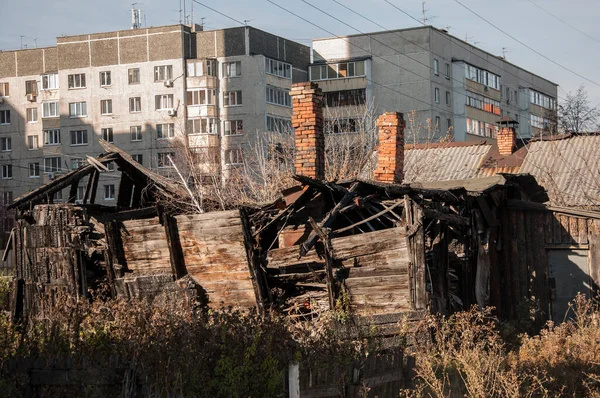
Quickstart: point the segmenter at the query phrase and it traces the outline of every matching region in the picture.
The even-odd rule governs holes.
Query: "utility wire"
[[[216,13],[229,19],[238,23],[243,26],[247,24],[245,23],[240,21],[217,10],[200,2],[196,0],[192,0],[193,2],[206,8]]]
[[[484,17],[479,14],[458,0],[453,0],[457,3],[499,31],[509,37],[523,46],[537,54],[552,63],[573,74],[599,87],[600,87],[600,83],[590,79],[552,59],[528,45],[519,39],[510,34],[501,28],[497,26]]]
[[[531,0],[527,0],[536,7],[543,11],[547,14],[569,27],[583,35],[596,42],[600,44],[600,40],[599,40],[576,27],[548,11],[538,4]]]

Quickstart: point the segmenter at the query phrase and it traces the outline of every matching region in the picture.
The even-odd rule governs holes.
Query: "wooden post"
[[[409,228],[407,235],[408,243],[408,247],[410,251],[411,265],[409,272],[409,276],[412,288],[411,295],[413,299],[411,304],[413,310],[423,310],[427,308],[427,298],[425,272],[426,263],[425,262],[425,247],[423,221],[423,209],[415,203],[406,195],[405,198],[405,211],[407,227]]]
[[[335,302],[337,295],[333,272],[333,255],[330,240],[326,230],[321,229],[312,217],[309,217],[308,220],[314,232],[318,235],[322,242],[324,247],[324,254],[326,262],[326,271],[328,296],[329,300],[330,310],[335,310]]]
[[[127,267],[119,225],[120,223],[113,221],[109,221],[105,223],[105,230],[108,254],[112,258],[111,267],[107,269],[109,280],[113,280],[117,277],[122,277]]]
[[[179,279],[187,274],[183,252],[180,241],[177,223],[176,219],[171,215],[163,211],[159,211],[161,214],[161,221],[165,229],[167,244],[169,249],[171,266],[173,273],[177,279]]]
[[[267,283],[266,278],[260,266],[260,259],[254,248],[254,243],[255,241],[252,235],[248,218],[247,210],[243,208],[239,208],[240,216],[242,223],[242,230],[244,238],[244,244],[246,251],[250,275],[251,277],[256,299],[258,311],[261,315],[265,313],[265,303],[273,301]]]
[[[67,200],[67,203],[73,203],[75,202],[77,193],[79,180],[75,180],[71,185],[69,193],[69,196]]]
[[[121,209],[123,208],[127,208],[131,207],[131,197],[134,184],[134,181],[130,178],[123,172],[121,176],[121,181],[119,187],[117,202],[117,208]]]
[[[85,204],[89,201],[90,204],[94,204],[96,195],[99,176],[99,171],[95,169],[88,178],[88,182],[86,187],[83,200],[83,204]]]

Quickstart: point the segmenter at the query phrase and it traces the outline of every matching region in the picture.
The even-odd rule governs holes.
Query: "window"
[[[143,155],[141,154],[134,154],[133,156],[132,154],[132,159],[142,165],[143,165]]]
[[[508,87],[506,87],[506,97],[507,103],[509,102],[510,98],[510,88]]]
[[[192,155],[192,159],[195,164],[218,164],[220,155],[220,147],[197,147],[192,149],[191,148]]]
[[[84,165],[85,163],[83,158],[72,158],[71,161],[71,169],[74,170],[75,170]]]
[[[34,150],[39,149],[39,137],[36,135],[31,135],[27,136],[27,145],[29,150]]]
[[[86,80],[85,73],[81,73],[79,74],[72,74],[68,75],[68,88],[70,89],[85,88],[86,86]]]
[[[225,151],[225,164],[230,165],[235,165],[242,164],[243,162],[243,154],[242,150],[238,148],[239,149],[229,149]]]
[[[60,145],[61,141],[61,138],[60,129],[50,129],[48,130],[44,130],[44,145],[48,146],[49,145]]]
[[[42,105],[42,117],[44,118],[55,117],[59,117],[59,102],[57,101],[51,101],[49,102],[43,102]]]
[[[243,133],[243,121],[241,120],[227,120],[229,121],[224,121],[224,127],[223,134],[227,136],[234,135],[242,135]]]
[[[215,104],[216,90],[206,89],[197,89],[193,90],[187,90],[187,105],[211,105]]]
[[[435,131],[440,131],[441,129],[441,120],[439,116],[436,116],[435,119],[435,127],[434,125]]]
[[[452,128],[452,120],[448,118],[446,121],[447,122],[446,124],[446,128],[447,132],[450,132]]]
[[[155,98],[155,109],[158,110],[163,110],[173,108],[173,95],[171,94],[165,94],[163,95],[156,95]]]
[[[365,61],[356,61],[352,62],[348,62],[333,64],[310,66],[310,80],[313,81],[355,77],[365,76]]]
[[[223,92],[223,105],[226,106],[241,106],[242,104],[242,91],[231,91],[227,92]]]
[[[8,97],[9,95],[9,83],[7,82],[0,82],[0,97],[5,96],[3,97]]]
[[[342,106],[363,105],[366,103],[366,89],[355,89],[351,90],[334,91],[325,93],[325,103],[330,107]]]
[[[451,95],[450,91],[446,91],[445,96],[446,101],[446,105],[449,106],[451,105]]]
[[[71,140],[71,146],[82,145],[87,145],[88,143],[88,137],[87,130],[72,130],[71,132],[70,130]]]
[[[61,202],[63,199],[63,195],[62,190],[55,192],[52,199],[53,202]]]
[[[75,203],[81,204],[83,201],[85,190],[86,189],[82,186],[78,186],[77,188],[75,200]]]
[[[514,90],[514,101],[518,103],[518,90]]]
[[[447,63],[445,65],[445,75],[446,79],[450,79],[451,77],[450,65],[451,64]]]
[[[336,118],[331,120],[326,120],[324,128],[324,132],[327,134],[342,134],[353,133],[357,132],[360,127],[360,122],[357,122],[357,119],[349,118]]]
[[[131,126],[130,129],[131,141],[141,141],[142,139],[142,126]]]
[[[163,168],[172,167],[172,164],[169,159],[169,156],[174,157],[174,153],[158,153],[157,162],[158,169],[159,168]]]
[[[103,128],[102,127],[101,132],[102,139],[110,143],[113,143],[114,141],[113,132],[113,128]]]
[[[112,113],[112,100],[102,100],[100,101],[101,109],[101,115],[111,115]]]
[[[493,113],[497,115],[501,115],[500,102],[480,95],[469,91],[467,91],[467,95],[466,99],[467,101],[466,105],[475,108],[482,110],[486,112]]]
[[[266,102],[270,104],[291,107],[291,98],[289,94],[289,90],[279,88],[271,86],[266,86]]]
[[[11,124],[11,117],[10,110],[0,110],[0,125],[6,125]]]
[[[556,100],[553,98],[536,91],[530,90],[530,103],[549,109],[554,110],[556,109]]]
[[[155,82],[159,82],[172,79],[172,66],[170,65],[164,65],[162,66],[155,66],[154,69],[154,80]]]
[[[198,118],[196,119],[188,119],[188,134],[218,134],[218,124],[216,119],[212,118]]]
[[[1,173],[0,177],[3,179],[11,179],[13,178],[12,169],[12,165],[8,164],[4,164],[6,165],[2,165],[1,169]]]
[[[172,138],[175,136],[174,129],[174,123],[170,123],[168,124],[157,124],[156,128],[157,132],[157,138],[159,139],[163,139]]]
[[[542,129],[548,129],[550,125],[551,124],[549,119],[535,115],[531,114],[533,115],[530,115],[530,123],[532,127],[534,127]]]
[[[482,136],[491,137],[496,137],[497,133],[499,130],[498,126],[491,124],[467,118],[467,132],[471,134]]]
[[[112,85],[111,76],[111,72],[109,71],[104,71],[99,73],[100,81],[100,85],[101,87],[110,86]]]
[[[267,131],[272,132],[284,133],[287,134],[292,132],[291,120],[270,115],[266,115],[266,121]]]
[[[106,166],[108,170],[108,172],[112,172],[115,171],[115,163],[113,162],[109,162],[111,163],[106,164]]]
[[[241,76],[241,61],[237,61],[235,62],[229,62],[223,63],[223,77],[226,78],[233,77],[237,77]]]
[[[53,173],[60,172],[61,168],[61,157],[48,157],[44,158],[44,172],[47,173]]]
[[[58,74],[46,74],[41,76],[42,86],[42,90],[47,90],[58,89],[59,87],[59,83]]]
[[[114,200],[115,198],[115,185],[113,184],[107,184],[109,185],[104,185],[104,200]]]
[[[37,85],[37,81],[35,80],[29,80],[25,82],[26,91],[26,95],[27,94],[37,95],[38,88]]]
[[[27,118],[27,122],[30,123],[34,123],[38,122],[38,109],[36,108],[27,108],[26,110]]]
[[[139,84],[140,82],[140,72],[139,68],[131,68],[133,69],[128,69],[128,84]]]
[[[266,73],[277,76],[289,79],[293,78],[291,72],[292,68],[291,64],[271,59],[265,57],[265,65]]]
[[[5,152],[6,152],[12,151],[12,139],[9,137],[4,137],[0,138],[0,151]]]
[[[13,201],[13,192],[11,191],[4,191],[2,197],[2,203],[5,207],[6,206],[10,205]]]
[[[188,61],[187,66],[187,76],[190,77],[197,77],[204,76],[204,62],[206,61]]]
[[[129,107],[130,113],[142,112],[141,111],[141,97],[131,97],[133,98],[129,98]]]
[[[36,163],[29,163],[28,167],[29,169],[29,178],[39,178],[40,176],[40,166],[39,162],[34,162]]]
[[[69,103],[69,114],[71,118],[76,117],[83,117],[87,116],[87,109],[86,102],[76,102],[74,103]]]
[[[434,65],[433,63],[434,68],[432,69],[434,69],[434,73],[435,75],[439,75],[439,60],[435,59],[434,60]]]
[[[440,103],[440,92],[439,88],[436,87],[434,90],[434,97],[435,103]]]
[[[466,78],[477,82],[481,84],[492,88],[500,91],[500,76],[476,67],[471,65],[466,64]]]

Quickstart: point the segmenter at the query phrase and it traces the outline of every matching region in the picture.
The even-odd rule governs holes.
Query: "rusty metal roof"
[[[432,147],[416,147],[405,151],[404,168],[404,179],[405,183],[432,181],[441,181],[467,179],[476,177],[479,169],[482,163],[486,158],[493,145],[483,142],[477,142],[470,145],[466,143],[462,145],[439,145]]]
[[[520,169],[520,173],[528,173],[536,177],[539,183],[546,188],[552,204],[560,206],[595,207],[600,206],[600,135],[590,135],[588,136],[566,136],[562,139],[532,141],[528,147],[528,152]]]

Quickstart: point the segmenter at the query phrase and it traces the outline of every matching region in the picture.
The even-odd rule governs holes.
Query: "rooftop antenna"
[[[179,0],[179,24],[182,24],[182,4],[181,0]]]
[[[136,9],[135,7],[137,3],[132,3],[132,24],[131,29],[140,29],[141,27],[141,11],[140,9]]]
[[[465,42],[470,43],[470,41],[473,37],[468,35],[466,32],[465,37]]]
[[[184,24],[187,24],[186,6],[186,0],[183,0],[183,10]]]
[[[20,48],[23,49],[23,38],[25,37],[24,35],[20,35],[21,44]]]
[[[451,26],[450,25],[446,25],[445,28],[445,30],[449,32],[451,28]]]
[[[244,20],[245,27],[246,26],[248,26],[248,22],[252,21],[253,20],[255,19],[248,19]]]
[[[191,5],[191,24],[193,27],[194,23],[194,11],[193,6],[194,2],[192,0]]]
[[[37,48],[37,38],[35,38],[33,39],[34,43],[34,47]]]
[[[425,6],[426,2],[424,1],[422,1],[422,23],[425,25],[427,25],[427,23],[435,18],[434,16],[428,17],[427,16],[428,9],[425,9]]]
[[[502,47],[502,58],[505,59],[506,59],[506,53],[509,52],[508,47]]]
[[[202,17],[201,20],[201,24],[200,24],[203,29],[204,29],[204,22],[206,18],[204,17]]]

